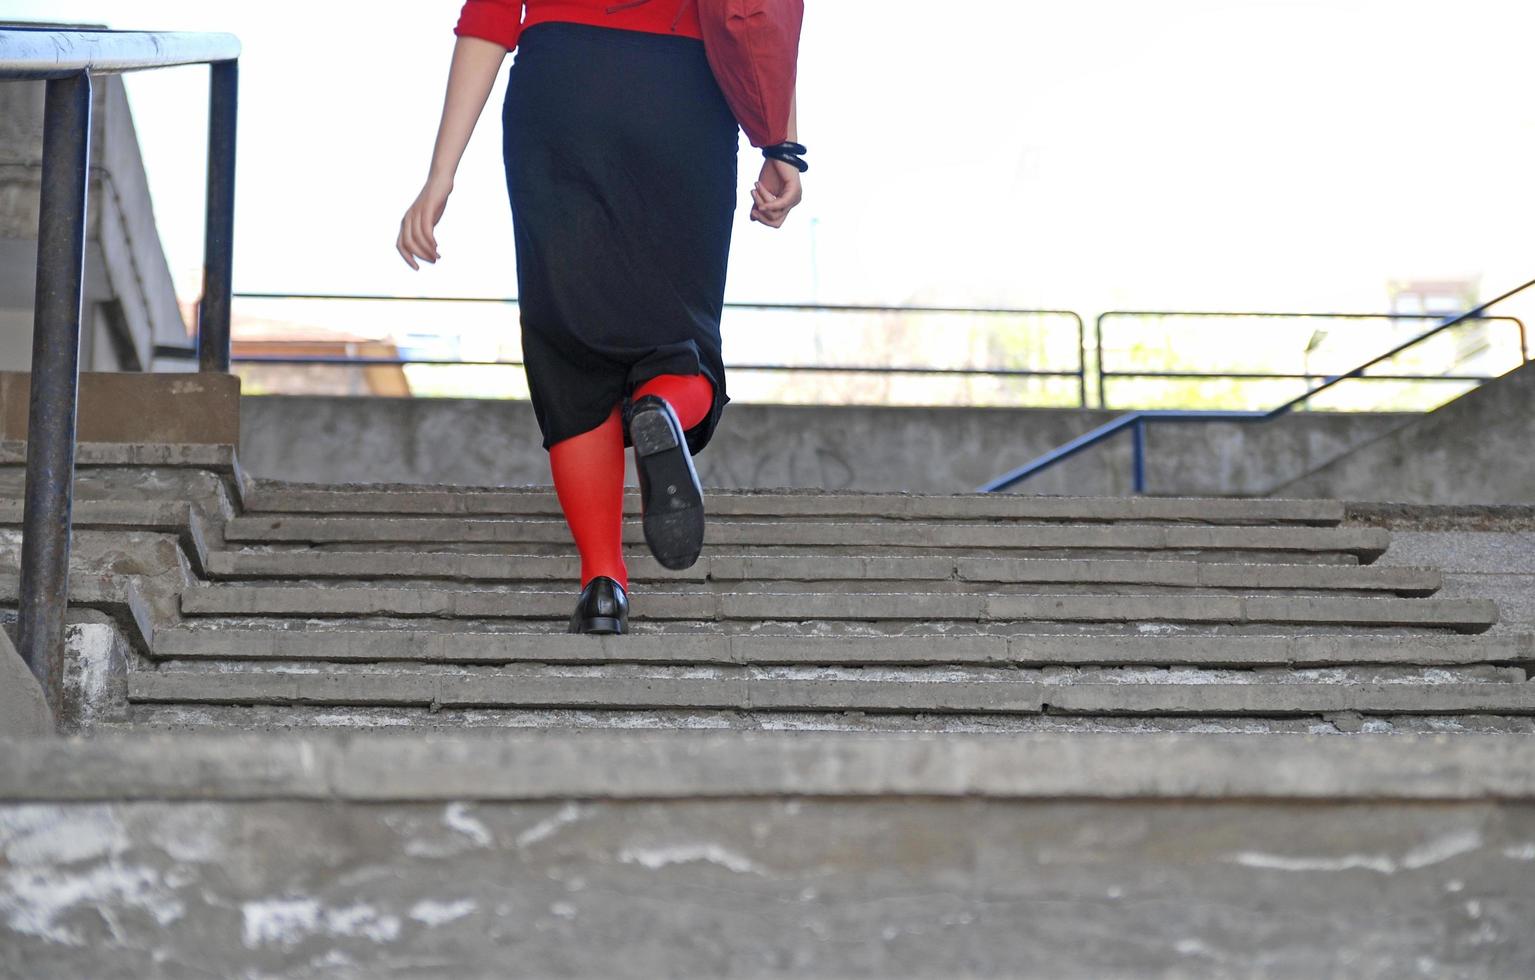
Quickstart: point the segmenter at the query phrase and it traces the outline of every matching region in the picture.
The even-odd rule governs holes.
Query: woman
[[[569,631],[584,633],[626,633],[628,577],[621,546],[624,447],[634,446],[646,543],[663,566],[677,570],[694,564],[702,547],[704,502],[691,457],[709,442],[728,398],[720,352],[720,322],[736,189],[737,126],[706,61],[697,6],[692,0],[466,0],[459,19],[442,118],[426,184],[403,218],[396,248],[413,269],[440,258],[435,237],[458,164],[506,52],[517,47],[503,106],[503,153],[513,216],[525,371],[558,498],[581,558],[581,590]],[[801,198],[799,170],[769,157],[752,189],[752,220],[777,229]],[[797,139],[792,109],[788,139]]]

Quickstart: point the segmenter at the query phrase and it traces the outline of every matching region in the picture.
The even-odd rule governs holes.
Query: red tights
[[[583,587],[597,576],[608,576],[628,589],[627,571],[622,552],[622,502],[625,470],[623,430],[619,406],[615,406],[606,420],[591,430],[558,442],[550,448],[551,471],[557,496],[581,558],[581,581]],[[632,398],[655,394],[670,404],[685,431],[706,419],[713,405],[714,389],[707,377],[700,375],[661,375],[635,388]]]

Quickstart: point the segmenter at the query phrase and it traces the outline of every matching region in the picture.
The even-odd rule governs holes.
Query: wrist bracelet
[[[782,161],[793,166],[802,173],[808,170],[808,163],[801,157],[808,151],[804,145],[793,141],[786,141],[782,143],[762,148],[762,153],[766,159]]]

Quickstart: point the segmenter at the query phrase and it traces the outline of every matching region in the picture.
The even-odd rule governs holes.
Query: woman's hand
[[[761,222],[775,229],[781,227],[789,213],[803,199],[800,172],[793,166],[782,161],[767,159],[764,164],[759,179],[752,189],[753,207],[751,211],[751,220]]]
[[[441,220],[452,186],[450,182],[429,180],[402,219],[400,231],[397,240],[397,249],[407,263],[414,269],[419,270],[418,258],[434,264],[440,257],[434,235],[435,225]]]

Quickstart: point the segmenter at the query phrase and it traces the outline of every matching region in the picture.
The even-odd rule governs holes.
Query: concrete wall
[[[728,406],[716,439],[696,460],[703,480],[714,487],[794,487],[925,492],[967,492],[1000,473],[1025,462],[1117,416],[1102,411],[734,405]],[[407,482],[494,485],[548,484],[547,461],[527,402],[468,399],[402,399],[294,396],[245,396],[242,405],[240,460],[253,475],[308,482]],[[1150,489],[1159,494],[1259,495],[1402,424],[1400,415],[1333,415],[1300,413],[1267,426],[1227,424],[1160,426],[1151,430]],[[1128,440],[1122,437],[1020,487],[1032,493],[1118,495],[1129,491],[1130,455]]]
[[[1405,425],[1389,430],[1345,458],[1328,463],[1296,480],[1276,487],[1276,495],[1447,504],[1535,503],[1535,364],[1530,364],[1471,392],[1428,415],[1410,418]]]
[[[81,370],[195,370],[195,362],[180,360],[153,361],[154,344],[189,344],[157,229],[136,132],[120,75],[95,78],[94,82]],[[0,332],[0,369],[28,370],[30,358],[41,169],[43,82],[0,83]]]

